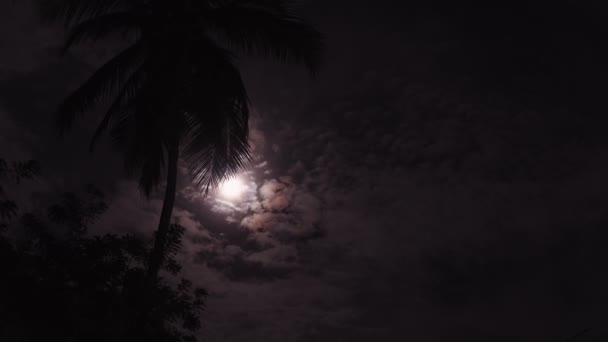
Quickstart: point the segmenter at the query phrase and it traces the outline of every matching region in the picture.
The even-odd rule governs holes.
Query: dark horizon
[[[251,167],[237,175],[240,182],[206,197],[189,177],[184,159],[179,162],[173,222],[185,227],[181,248],[175,256],[184,276],[208,292],[197,337],[202,341],[368,341],[374,339],[421,341],[604,341],[608,336],[605,311],[608,279],[607,226],[608,155],[604,130],[606,106],[608,6],[598,1],[444,1],[410,2],[383,0],[373,2],[301,0],[293,10],[323,34],[325,49],[320,68],[312,78],[305,67],[239,55],[236,60],[250,99],[249,140],[252,151]],[[104,193],[108,208],[88,228],[87,234],[128,234],[151,240],[163,205],[162,184],[147,200],[138,187],[138,175],[128,175],[109,135],[102,136],[93,154],[88,144],[102,110],[89,111],[64,137],[59,139],[52,115],[56,107],[102,63],[125,46],[120,36],[59,53],[65,34],[59,26],[43,24],[30,2],[0,4],[0,159],[10,162],[36,160],[41,169],[36,179],[2,185],[5,194],[19,204],[19,213],[46,213],[46,207],[61,201],[65,192],[79,193],[89,183]]]

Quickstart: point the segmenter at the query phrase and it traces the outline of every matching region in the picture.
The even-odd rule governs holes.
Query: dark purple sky
[[[245,196],[231,205],[201,195],[182,173],[175,218],[188,229],[181,258],[189,275],[211,292],[201,335],[204,341],[399,341],[562,341],[588,327],[593,329],[579,341],[606,341],[607,233],[608,156],[604,137],[606,76],[603,21],[605,10],[595,1],[566,2],[498,1],[491,7],[477,1],[450,2],[435,0],[420,4],[383,0],[367,2],[309,0],[301,3],[301,11],[325,33],[328,46],[324,68],[314,81],[301,69],[256,61],[241,62],[254,109],[251,133],[256,163],[243,177],[249,186]],[[96,229],[152,234],[161,203],[158,197],[145,201],[108,146],[102,146],[93,156],[86,151],[93,120],[86,119],[66,140],[58,140],[50,123],[54,105],[115,49],[111,46],[86,48],[61,58],[56,54],[62,32],[39,26],[30,7],[3,3],[0,7],[0,156],[9,159],[35,158],[43,163],[44,173],[30,198],[35,203],[88,182],[99,185],[112,201],[110,209]]]

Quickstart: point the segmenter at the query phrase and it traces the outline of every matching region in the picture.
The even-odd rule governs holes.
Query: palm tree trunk
[[[168,235],[173,208],[175,203],[177,179],[177,166],[179,155],[179,142],[176,138],[168,148],[168,158],[167,181],[164,198],[163,206],[161,212],[158,228],[156,232],[154,247],[150,256],[147,272],[147,279],[149,283],[156,277],[161,267],[165,250],[166,240]]]

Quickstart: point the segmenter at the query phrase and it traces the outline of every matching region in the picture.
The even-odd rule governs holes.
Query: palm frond
[[[84,20],[101,16],[124,6],[126,2],[125,0],[38,0],[39,8],[44,19],[53,22],[58,22],[62,24],[66,27],[76,24]]]
[[[89,148],[92,152],[97,141],[107,128],[111,120],[120,115],[124,117],[132,113],[134,109],[135,101],[133,100],[136,96],[138,90],[143,82],[144,71],[143,67],[139,67],[129,78],[118,92],[118,95],[112,104],[108,108],[105,115],[98,125],[90,141]]]
[[[168,116],[159,103],[162,99],[151,89],[150,84],[138,90],[136,96],[131,98],[128,109],[123,112],[119,112],[120,116],[112,127],[111,134],[117,146],[124,152],[125,168],[130,175],[138,174],[140,189],[144,195],[149,196],[153,190],[157,189],[161,181],[166,163],[166,151],[169,139],[168,135],[174,131],[163,125],[159,118]]]
[[[209,28],[216,31],[230,42],[250,54],[269,55],[283,62],[302,63],[314,74],[320,66],[323,47],[322,35],[315,29],[298,18],[291,15],[287,12],[287,7],[283,8],[279,5],[269,6],[263,3],[281,3],[281,1],[247,1],[241,2],[234,1],[210,10],[208,17],[204,19]]]
[[[135,68],[139,65],[139,61],[141,57],[141,43],[137,43],[127,48],[96,71],[87,81],[64,100],[60,105],[57,111],[56,118],[56,122],[61,134],[70,128],[76,118],[80,116],[103,100],[115,94],[115,91],[121,87],[127,80]]]
[[[247,166],[250,160],[250,151],[248,141],[248,119],[249,115],[248,100],[245,88],[239,72],[232,62],[229,55],[209,41],[202,41],[198,46],[206,46],[199,51],[200,56],[193,52],[194,57],[206,66],[205,72],[195,77],[190,87],[193,91],[193,97],[185,101],[186,123],[184,145],[184,155],[187,166],[197,185],[203,188],[206,193],[224,179],[241,171]]]
[[[189,120],[189,134],[185,143],[184,154],[188,169],[193,177],[194,183],[201,187],[205,193],[216,186],[223,180],[237,174],[248,166],[250,159],[250,151],[247,138],[247,130],[239,120],[234,120],[235,114],[242,112],[242,108],[235,109],[233,113],[225,115],[231,117],[224,120],[204,118],[204,122],[198,115],[190,115]]]
[[[141,18],[132,12],[114,12],[86,20],[72,26],[65,41],[63,49],[64,52],[73,46],[88,40],[95,41],[102,38],[106,38],[109,34],[120,33],[126,34],[131,31],[138,30],[141,26]]]

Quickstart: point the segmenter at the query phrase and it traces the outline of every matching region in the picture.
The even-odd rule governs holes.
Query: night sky
[[[180,257],[188,276],[210,292],[200,335],[202,341],[250,342],[327,341],[563,341],[589,328],[577,341],[607,341],[608,228],[608,150],[606,145],[607,11],[600,1],[476,1],[390,1],[300,0],[298,10],[325,35],[326,52],[322,69],[313,80],[303,68],[243,58],[239,62],[250,94],[253,111],[250,135],[254,153],[253,165],[239,177],[247,187],[239,198],[229,200],[214,192],[206,199],[182,169],[174,219],[187,229]],[[119,42],[83,47],[62,57],[58,51],[64,34],[59,29],[41,25],[30,5],[4,1],[0,6],[0,155],[9,160],[33,158],[42,162],[43,175],[19,195],[31,205],[49,202],[56,194],[92,182],[106,193],[111,207],[92,231],[134,232],[150,237],[157,224],[162,198],[160,191],[149,200],[143,199],[135,180],[126,176],[120,158],[106,139],[92,155],[88,150],[88,139],[98,118],[92,112],[66,138],[58,139],[51,115],[58,102],[119,48]]]

